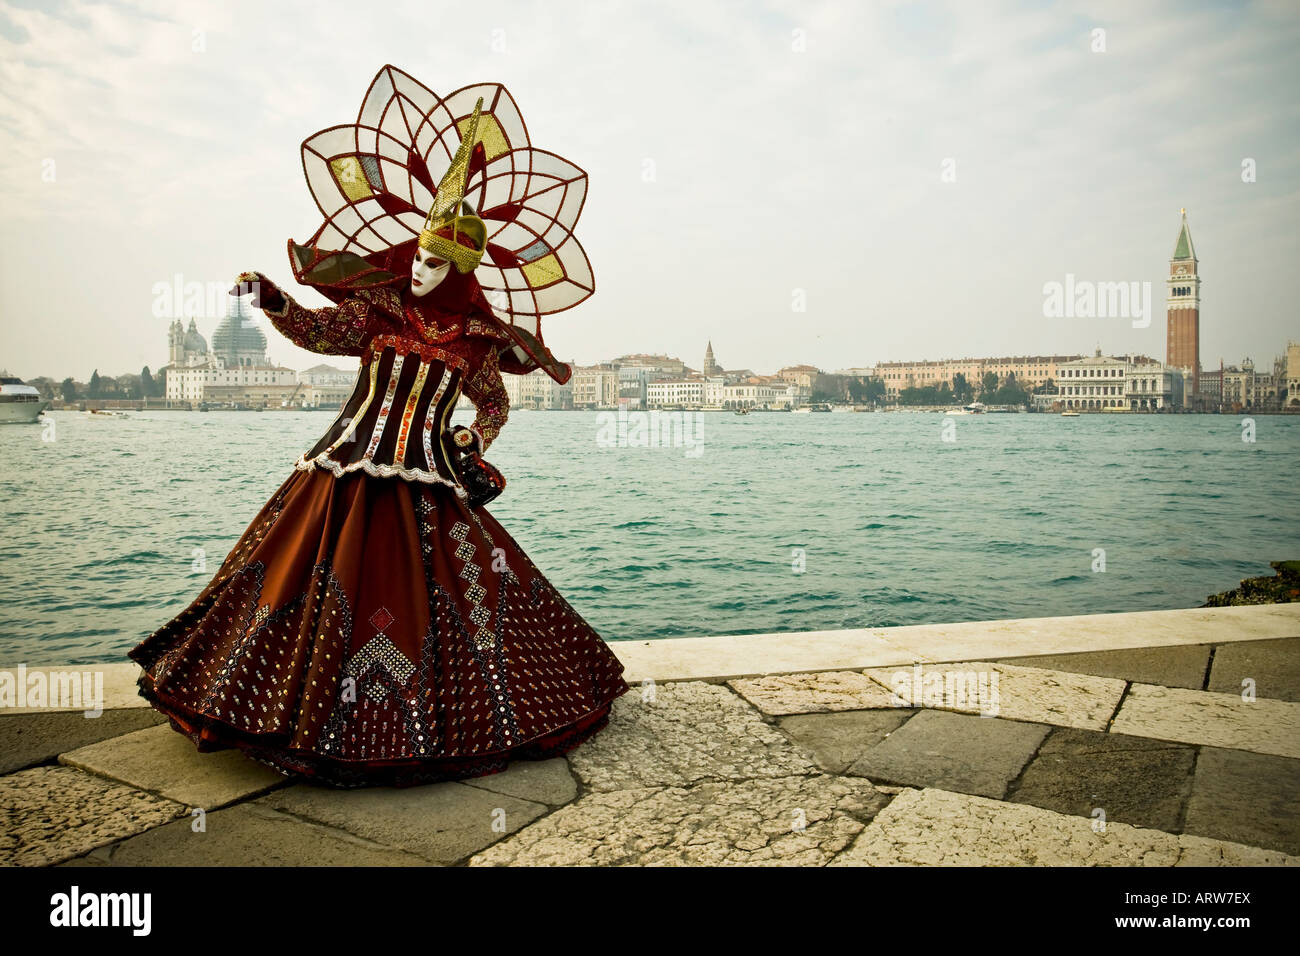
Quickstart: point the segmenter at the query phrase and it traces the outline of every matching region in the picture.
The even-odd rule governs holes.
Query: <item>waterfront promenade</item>
[[[613,643],[634,689],[616,702],[609,727],[561,759],[516,763],[497,775],[409,789],[335,790],[294,782],[233,751],[202,755],[135,694],[135,664],[107,665],[103,716],[13,708],[0,712],[0,862],[22,865],[992,865],[1247,866],[1300,864],[1300,603],[904,627]]]

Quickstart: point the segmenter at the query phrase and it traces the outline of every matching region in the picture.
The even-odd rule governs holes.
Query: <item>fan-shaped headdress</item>
[[[474,273],[488,318],[498,324],[514,343],[501,354],[501,368],[520,375],[539,367],[563,384],[572,370],[555,360],[542,341],[540,317],[569,309],[593,294],[594,280],[588,258],[573,232],[586,197],[587,173],[555,153],[534,148],[514,99],[500,83],[467,86],[442,98],[391,64],[382,68],[369,87],[355,124],[334,126],[309,137],[301,147],[307,185],[326,220],[305,244],[289,241],[290,263],[296,278],[337,302],[358,290],[406,283],[417,246],[453,262],[458,273]],[[436,187],[432,171],[442,172]]]

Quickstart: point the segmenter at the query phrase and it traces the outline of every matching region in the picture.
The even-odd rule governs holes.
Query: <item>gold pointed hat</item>
[[[450,165],[439,184],[423,229],[418,238],[418,246],[435,255],[451,261],[460,273],[467,273],[475,269],[481,260],[486,243],[487,231],[485,223],[475,214],[469,203],[464,201],[469,162],[477,136],[483,98],[479,97],[473,112],[462,128],[460,145]],[[462,236],[474,243],[472,249],[456,239]]]

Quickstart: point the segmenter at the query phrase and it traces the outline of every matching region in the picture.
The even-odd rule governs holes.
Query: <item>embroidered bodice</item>
[[[429,316],[415,302],[391,289],[363,290],[334,307],[307,310],[278,288],[272,287],[282,301],[263,304],[263,310],[278,330],[300,347],[323,354],[359,355],[362,362],[355,387],[328,431],[295,462],[298,469],[326,468],[339,476],[361,469],[372,475],[450,485],[462,498],[467,494],[456,477],[447,423],[462,391],[477,408],[472,428],[483,450],[494,440],[508,417],[509,402],[500,373],[498,343],[489,325],[478,317]]]

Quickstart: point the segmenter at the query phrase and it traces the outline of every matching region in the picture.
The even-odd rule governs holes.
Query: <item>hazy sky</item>
[[[1103,350],[1164,356],[1164,279],[1185,206],[1203,273],[1202,361],[1270,360],[1300,328],[1289,280],[1300,261],[1299,4],[1067,3],[648,2],[644,3],[72,3],[12,1],[0,6],[0,178],[5,186],[0,241],[0,365],[24,377],[134,372],[166,363],[166,319],[151,314],[157,282],[227,282],[243,269],[261,269],[314,306],[326,301],[292,282],[284,244],[309,238],[320,222],[300,168],[300,142],[328,125],[353,121],[373,74],[390,62],[442,95],[472,82],[501,81],[516,98],[534,143],[586,168],[591,186],[577,231],[596,272],[596,295],[542,326],[558,357],[585,363],[632,351],[668,352],[699,368],[707,338],[724,366],[769,371],[800,361],[831,369],[886,360]],[[1128,318],[1044,318],[1043,285],[1072,275],[1086,281],[1150,281],[1157,300],[1151,327],[1137,330]],[[263,318],[273,360],[299,369],[323,360],[288,344]],[[197,325],[209,337],[220,315],[203,314]],[[1257,182],[1242,182],[1244,159],[1255,161]]]

